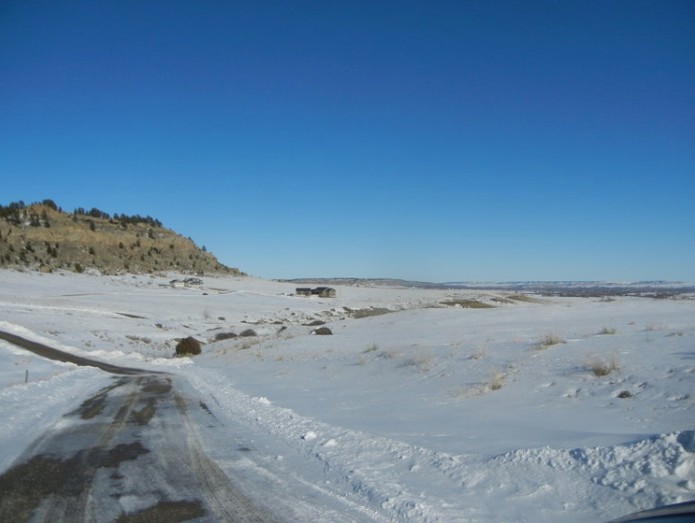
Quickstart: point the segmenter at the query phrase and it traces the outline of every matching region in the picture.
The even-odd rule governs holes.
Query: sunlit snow
[[[617,296],[610,299],[533,296],[514,300],[503,290],[439,290],[337,285],[337,298],[295,297],[293,284],[246,278],[204,277],[202,287],[176,288],[168,283],[179,275],[109,277],[91,274],[15,272],[0,270],[0,329],[68,351],[123,365],[164,371],[184,377],[224,427],[235,427],[233,436],[220,427],[199,429],[208,453],[229,475],[277,488],[277,508],[290,505],[313,520],[322,519],[310,507],[317,495],[336,499],[325,521],[333,520],[342,506],[367,521],[605,521],[643,508],[695,499],[695,298],[685,295],[669,299]],[[108,377],[100,370],[46,360],[0,341],[0,469],[7,469],[34,437],[62,422],[60,417],[102,386]],[[201,356],[174,358],[175,340],[189,335],[204,343]],[[226,452],[231,438],[253,445],[257,457],[231,460]],[[283,496],[278,485],[291,481],[304,496]],[[474,300],[496,306],[488,309],[442,304]],[[332,330],[332,336],[311,335],[319,320]],[[251,328],[257,336],[225,337]],[[127,499],[125,505],[139,507],[147,500]]]

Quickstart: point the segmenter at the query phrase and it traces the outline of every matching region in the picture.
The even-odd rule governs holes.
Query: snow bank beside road
[[[452,455],[427,448],[326,424],[273,404],[264,397],[251,397],[235,389],[224,376],[207,369],[188,376],[200,393],[211,398],[212,411],[220,417],[238,421],[270,434],[287,449],[320,466],[322,476],[311,480],[334,490],[337,495],[367,499],[393,520],[426,521],[557,521],[564,518],[576,522],[592,522],[604,520],[645,507],[691,500],[695,491],[695,430],[657,436],[625,445],[567,450],[549,448],[523,449],[492,457],[484,457],[472,454]]]
[[[100,370],[89,367],[80,367],[70,364],[50,363],[56,367],[67,367],[69,370],[45,379],[18,384],[0,389],[0,471],[7,469],[33,439],[61,420],[62,415],[78,407],[85,397],[103,386],[109,378]]]

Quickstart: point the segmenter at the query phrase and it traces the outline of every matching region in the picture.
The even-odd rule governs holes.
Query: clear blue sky
[[[695,2],[662,0],[540,1],[150,1],[55,1],[4,0],[0,5],[0,203],[52,199],[66,210],[96,207],[106,212],[150,215],[216,254],[221,261],[257,276],[273,278],[312,276],[396,277],[432,281],[473,280],[695,280]]]

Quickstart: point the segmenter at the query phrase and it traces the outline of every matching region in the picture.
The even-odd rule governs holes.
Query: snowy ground
[[[165,370],[186,378],[218,419],[226,422],[264,453],[269,474],[288,476],[301,485],[307,506],[316,491],[333,496],[369,521],[605,521],[642,508],[695,499],[695,297],[662,300],[634,297],[509,299],[506,291],[455,291],[375,287],[338,287],[337,298],[294,297],[294,285],[244,278],[204,278],[203,288],[171,288],[168,277],[22,273],[0,270],[0,328],[72,352],[128,366]],[[105,383],[103,371],[45,360],[0,341],[0,471],[8,468],[29,442]],[[209,455],[230,475],[243,476],[244,467],[259,466],[226,456],[228,440],[220,428],[200,431]],[[187,336],[205,341],[202,355],[192,358],[174,358],[175,339]],[[441,305],[445,302],[473,299],[496,306],[483,309]],[[258,335],[214,341],[220,333],[239,333],[252,328]],[[317,320],[326,322],[333,336],[312,335]]]

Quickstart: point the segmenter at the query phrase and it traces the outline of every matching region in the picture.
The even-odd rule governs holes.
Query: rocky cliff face
[[[43,202],[26,206],[20,202],[0,207],[0,267],[26,268],[44,271],[63,269],[81,272],[88,269],[96,269],[103,273],[110,274],[127,272],[142,273],[165,271],[174,271],[197,274],[214,273],[243,274],[237,269],[222,265],[211,253],[199,248],[192,240],[163,227],[159,221],[148,217],[118,215],[110,216],[95,209],[88,212],[81,210],[71,213],[64,212],[51,201],[47,200]]]

